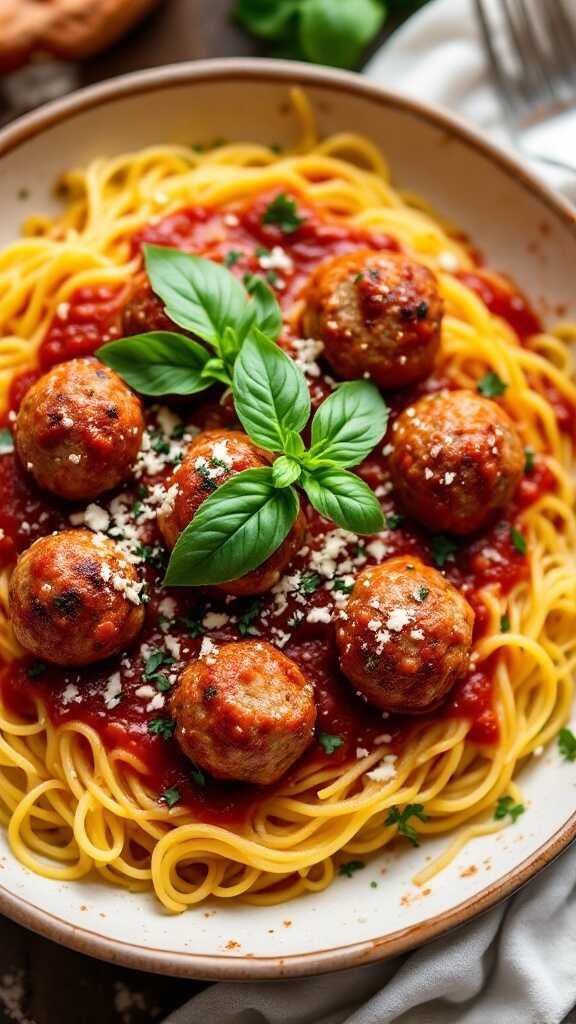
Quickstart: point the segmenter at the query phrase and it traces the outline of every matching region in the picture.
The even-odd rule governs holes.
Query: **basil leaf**
[[[301,467],[296,460],[285,455],[276,459],[272,467],[272,475],[274,486],[278,488],[286,487],[298,480],[302,472]]]
[[[310,452],[310,459],[328,459],[342,466],[352,466],[362,461],[383,437],[387,427],[389,410],[375,385],[367,381],[352,381],[343,384],[321,404],[314,417],[312,424],[312,446]]]
[[[289,532],[298,514],[299,500],[293,488],[276,489],[273,483],[271,466],[243,471],[228,479],[202,503],[193,519],[180,536],[172,553],[163,586],[195,586],[223,583],[243,576],[262,564],[281,544]]]
[[[123,380],[140,393],[153,396],[172,394],[186,395],[196,393],[208,387],[212,382],[201,375],[210,357],[209,352],[196,342],[175,332],[157,331],[113,341],[100,347],[96,354],[103,362],[117,372]]]
[[[371,534],[381,531],[384,526],[384,516],[380,505],[372,490],[354,474],[342,469],[325,467],[305,476],[303,486],[312,505],[324,516],[343,528],[361,534]]]
[[[282,328],[282,317],[280,307],[272,290],[262,278],[254,277],[246,287],[253,300],[248,304],[247,309],[254,312],[253,322],[271,341],[276,341],[280,335]],[[241,325],[238,329],[239,336],[244,338]]]
[[[224,334],[226,327],[238,324],[244,315],[247,302],[243,287],[230,271],[221,265],[206,259],[174,249],[150,245],[145,245],[144,250],[147,271],[153,291],[164,301],[168,316],[180,326],[189,330],[216,348]]]
[[[302,6],[300,16],[300,42],[305,57],[311,61],[351,69],[356,68],[361,59],[364,49],[380,30],[386,16],[385,5],[376,0],[315,0],[308,0]]]
[[[255,443],[268,451],[282,451],[289,431],[298,432],[305,426],[310,413],[310,400],[308,388],[303,374],[290,357],[255,328],[255,333],[246,338],[235,364],[233,382],[233,389],[236,412],[244,428]]]

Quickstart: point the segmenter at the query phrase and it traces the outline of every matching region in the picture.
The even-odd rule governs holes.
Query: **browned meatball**
[[[244,470],[269,465],[270,459],[265,452],[257,448],[246,435],[238,431],[213,430],[200,433],[187,449],[185,457],[167,483],[167,498],[158,515],[159,527],[168,546],[173,547],[182,531],[192,519],[203,501],[230,477]],[[242,578],[219,585],[226,593],[238,596],[257,595],[269,590],[278,580],[284,569],[303,544],[306,526],[304,513],[300,510],[297,520],[281,545],[264,563]]]
[[[324,356],[337,374],[346,379],[360,378],[367,374],[383,389],[399,388],[423,379],[430,373],[439,346],[443,305],[434,276],[428,269],[402,254],[362,250],[337,256],[319,267],[310,283],[304,319],[305,333],[324,342]]]
[[[399,556],[367,569],[358,577],[342,615],[337,620],[336,635],[341,667],[344,674],[371,703],[382,710],[409,713],[420,713],[433,709],[445,698],[451,687],[467,673],[471,648],[474,612],[465,599],[439,572],[411,556]]]
[[[62,665],[85,665],[114,655],[129,645],[143,626],[144,608],[141,601],[141,586],[136,570],[113,541],[84,529],[75,529],[49,535],[38,539],[19,557],[10,582],[10,615],[15,636],[24,648],[42,660]]]
[[[176,736],[184,753],[203,769],[216,778],[241,781],[265,785],[277,781],[302,754],[312,739],[316,715],[312,684],[308,682],[296,664],[269,643],[252,640],[219,646],[203,641],[209,651],[187,665],[171,697],[171,711],[177,722]]]
[[[69,500],[80,500],[94,498],[118,485],[126,478],[139,450],[144,428],[144,420],[140,401],[116,374],[96,359],[82,358],[59,364],[33,384],[24,397],[15,425],[15,443],[21,462],[34,476],[39,486]]]
[[[516,429],[506,412],[494,402],[471,391],[459,390],[425,397],[404,411],[394,425],[389,465],[395,489],[407,511],[429,529],[463,535],[474,532],[487,525],[511,498],[523,472],[524,451]]]
[[[156,297],[145,279],[137,286],[132,296],[122,311],[122,324],[123,334],[129,336],[158,330],[169,331],[173,330],[182,331],[167,315],[164,311],[164,306],[161,300]]]

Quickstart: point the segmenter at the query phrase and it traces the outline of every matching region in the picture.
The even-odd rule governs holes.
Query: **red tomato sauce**
[[[3,696],[11,709],[27,715],[33,695],[41,696],[55,724],[77,719],[94,727],[109,748],[120,748],[137,755],[146,766],[149,786],[160,795],[174,786],[200,821],[238,824],[267,790],[201,779],[173,741],[150,733],[147,725],[154,714],[145,710],[136,692],[146,681],[142,644],[153,650],[163,648],[163,624],[159,605],[168,592],[159,590],[163,567],[156,563],[143,569],[151,596],[144,629],[133,649],[106,663],[78,670],[43,666],[27,658],[3,672],[0,681]],[[309,569],[308,555],[298,554],[288,571],[306,580],[306,590],[286,594],[285,606],[279,613],[270,594],[256,599],[224,599],[208,594],[212,611],[224,610],[231,620],[220,628],[206,628],[203,633],[218,642],[258,635],[282,644],[284,652],[296,661],[315,684],[318,713],[317,733],[340,737],[341,745],[330,754],[316,741],[304,756],[305,760],[336,765],[355,758],[357,748],[371,749],[386,735],[397,752],[407,741],[416,719],[385,715],[368,705],[339,673],[332,623],[306,621],[309,610],[331,603],[331,596],[320,577]],[[176,212],[139,231],[132,240],[135,255],[145,242],[181,248],[228,264],[241,279],[246,274],[263,273],[258,253],[280,245],[289,258],[285,269],[268,275],[283,310],[288,313],[314,268],[328,256],[360,248],[399,249],[391,238],[334,222],[299,202],[298,209],[303,222],[292,234],[283,234],[277,226],[262,224],[262,216],[273,195],[268,194],[230,211],[196,208]],[[443,564],[448,577],[466,596],[476,610],[476,636],[485,630],[485,612],[478,593],[489,584],[504,594],[527,575],[526,559],[513,542],[512,528],[521,509],[554,486],[553,476],[539,459],[525,478],[512,505],[491,529],[469,541],[459,542]],[[123,312],[132,297],[128,288],[84,288],[59,308],[41,346],[38,373],[28,371],[14,380],[4,422],[10,425],[20,401],[34,377],[58,361],[90,354],[103,342],[123,335]],[[70,526],[69,517],[77,508],[39,491],[12,453],[0,457],[0,564],[7,564],[37,537]],[[429,563],[433,561],[432,539],[397,509],[389,492],[386,459],[380,448],[357,471],[380,495],[389,518],[383,553],[368,552],[369,539],[362,538],[348,549],[360,568],[400,553],[416,553]],[[458,717],[471,722],[470,738],[479,743],[495,743],[498,738],[491,667],[485,665],[456,687],[444,707],[427,718]],[[175,623],[167,627],[180,646],[180,661],[197,655],[201,644],[205,594],[177,589],[169,593],[176,605]],[[480,294],[491,310],[507,319],[522,336],[540,327],[522,296],[512,291],[506,300],[477,275],[466,274],[466,283]],[[195,399],[174,406],[186,422],[205,427],[231,424],[231,408]],[[330,525],[309,508],[309,549],[320,549]],[[118,671],[122,682],[121,701],[109,708],[102,697],[108,679]],[[169,476],[170,467],[161,475],[129,482],[121,489],[137,501],[140,488]],[[144,526],[141,541],[152,548],[161,541],[154,519]],[[394,415],[414,396],[414,392],[389,397]],[[419,391],[433,391],[450,384],[450,380],[431,377]],[[321,376],[314,384],[314,397],[328,389]],[[158,301],[147,291],[157,315],[166,320]],[[290,329],[287,325],[283,341],[290,345]],[[141,273],[138,288],[148,289]]]

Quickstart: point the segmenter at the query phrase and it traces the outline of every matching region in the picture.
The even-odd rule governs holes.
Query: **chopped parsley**
[[[517,820],[519,816],[525,812],[525,807],[521,804],[515,804],[513,796],[506,795],[498,798],[494,816],[494,820],[501,820],[509,815],[513,823]]]
[[[10,430],[6,428],[2,428],[0,431],[0,455],[9,454],[14,451],[14,442],[12,434]]]
[[[370,887],[373,889],[374,889],[378,888],[378,882],[374,880],[373,879],[370,883]]]
[[[159,717],[148,721],[148,730],[150,734],[159,736],[166,741],[172,739],[176,726],[176,719],[165,717]]]
[[[425,601],[429,595],[429,588],[423,585],[418,587],[415,595],[416,599],[421,603]]]
[[[432,537],[431,542],[431,550],[433,561],[438,567],[442,568],[448,560],[453,558],[458,549],[457,543],[450,538],[441,534]]]
[[[175,664],[175,659],[164,649],[157,648],[153,650],[151,654],[146,659],[144,663],[144,675],[147,680],[154,678],[159,668]]]
[[[46,664],[40,661],[35,661],[27,668],[27,676],[30,678],[36,678],[45,672],[47,668]]]
[[[196,616],[192,615],[183,616],[178,619],[178,623],[184,627],[192,638],[197,638],[204,635],[204,629],[199,613]]]
[[[354,582],[350,583],[341,578],[335,578],[333,582],[333,590],[349,594],[352,590],[354,586]]]
[[[502,396],[508,388],[508,384],[502,381],[497,373],[490,371],[478,382],[477,387],[478,392],[484,396],[490,398],[494,398]]]
[[[395,513],[387,513],[385,516],[385,521],[386,527],[390,530],[396,530],[403,524],[405,516]]]
[[[535,465],[535,452],[529,448],[525,448],[524,451],[525,460],[524,467],[524,474],[530,474],[534,471]]]
[[[259,616],[263,608],[264,602],[262,598],[258,597],[252,601],[238,618],[238,629],[241,635],[245,636],[250,634],[254,635],[258,635],[257,631],[252,625],[253,621]]]
[[[161,693],[164,693],[171,689],[172,684],[169,679],[165,675],[161,673],[156,673],[151,679],[154,683],[156,690]]]
[[[397,806],[391,807],[385,822],[386,826],[397,825],[398,833],[408,839],[411,844],[416,848],[420,845],[417,831],[410,822],[410,818],[414,817],[422,822],[426,821],[427,817],[424,813],[424,809],[422,804],[408,804],[401,812]]]
[[[572,731],[568,728],[562,728],[558,735],[558,745],[560,753],[565,760],[572,762],[576,761],[576,737]]]
[[[416,308],[416,316],[418,320],[422,320],[427,316],[429,307],[427,301],[421,301]]]
[[[359,283],[364,278],[364,274],[362,272],[358,272],[353,279],[354,284],[355,283]]]
[[[307,573],[302,576],[298,585],[299,592],[304,595],[310,595],[316,591],[321,582],[321,577],[316,573]]]
[[[515,549],[519,554],[523,556],[526,554],[527,548],[525,537],[516,528],[511,526],[510,529],[510,538]]]
[[[331,755],[338,749],[344,745],[344,741],[340,736],[329,734],[321,731],[317,736],[319,744],[323,747],[324,751],[327,755]]]
[[[204,690],[203,695],[206,700],[211,700],[217,695],[218,691],[217,687],[213,686],[209,686]]]
[[[155,432],[151,435],[150,442],[151,448],[158,454],[169,454],[170,450],[170,443],[165,437],[157,432]]]
[[[365,862],[358,860],[353,860],[348,862],[341,864],[338,871],[339,875],[351,878],[356,872],[365,868]]]
[[[502,633],[506,633],[510,631],[511,626],[509,617],[507,614],[503,614],[500,619],[500,630]]]
[[[297,608],[287,621],[287,625],[294,628],[300,625],[304,619],[304,613]]]
[[[165,790],[160,797],[160,801],[166,804],[170,808],[171,808],[181,801],[181,796],[180,791],[176,787],[172,787]]]
[[[291,197],[283,193],[279,193],[266,208],[261,219],[262,224],[267,225],[276,225],[285,234],[293,234],[304,222],[305,218],[298,214],[296,201]]]
[[[150,545],[139,543],[135,549],[135,555],[144,560],[147,564],[161,572],[165,571],[166,567],[167,555],[160,547],[154,547]]]
[[[204,773],[198,766],[193,763],[191,763],[189,771],[190,773],[190,777],[198,786],[205,787],[206,783],[206,777]]]

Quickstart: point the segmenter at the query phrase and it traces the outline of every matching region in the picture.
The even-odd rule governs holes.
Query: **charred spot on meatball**
[[[515,426],[505,411],[494,402],[471,391],[457,390],[424,397],[405,410],[394,424],[389,465],[394,488],[407,512],[430,530],[463,535],[475,532],[490,524],[498,513],[511,499],[523,473],[524,459],[523,447]]]
[[[158,524],[167,545],[172,548],[183,530],[193,518],[203,501],[222,484],[236,474],[248,469],[259,468],[270,464],[270,456],[260,449],[244,434],[238,431],[210,430],[198,434],[188,448],[183,460],[167,482],[166,498],[158,513]],[[285,568],[303,544],[306,528],[305,516],[301,508],[297,518],[284,542],[260,566],[239,579],[220,584],[218,589],[235,596],[253,596],[266,592],[277,582]]]
[[[140,447],[144,426],[142,406],[138,398],[115,373],[93,358],[82,358],[59,364],[34,383],[24,397],[15,424],[15,444],[21,462],[33,476],[40,487],[68,500],[85,500],[94,498],[116,487],[126,479]]]
[[[358,578],[342,614],[337,618],[336,638],[342,672],[354,686],[371,704],[385,711],[417,714],[433,710],[443,701],[454,684],[467,675],[471,650],[474,613],[469,604],[439,572],[410,556],[399,556],[365,570]]]
[[[118,653],[131,644],[143,625],[144,609],[140,599],[141,586],[136,570],[114,542],[84,529],[75,529],[49,535],[36,540],[19,558],[10,581],[10,616],[15,636],[24,649],[43,661],[61,665],[87,665]]]
[[[434,275],[427,268],[402,254],[362,250],[338,256],[320,265],[309,284],[304,316],[304,332],[324,342],[324,357],[336,373],[347,380],[369,375],[383,390],[401,388],[425,378],[432,369],[440,341],[443,304]]]
[[[185,755],[214,778],[266,785],[278,781],[307,748],[312,739],[316,715],[313,687],[295,663],[270,644],[262,641],[244,641],[217,645],[210,643],[208,653],[190,662],[184,670],[171,696],[171,711],[177,723],[175,735]]]

